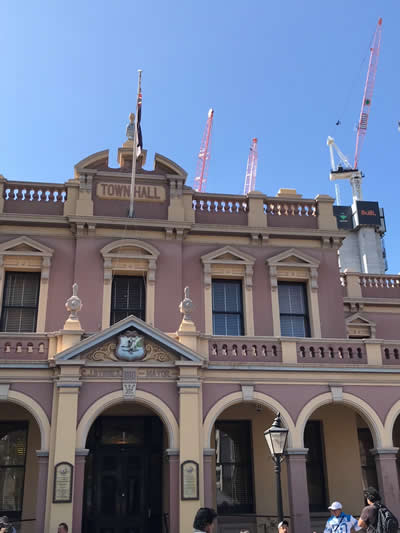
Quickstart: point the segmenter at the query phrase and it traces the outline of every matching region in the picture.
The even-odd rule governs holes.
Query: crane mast
[[[205,129],[204,131],[200,149],[198,156],[198,160],[197,165],[193,188],[198,192],[205,192],[205,188],[207,180],[209,159],[210,159],[210,152],[211,134],[213,121],[214,109],[209,109],[208,116]]]
[[[250,192],[255,190],[256,174],[257,170],[258,156],[258,152],[257,147],[258,139],[253,137],[247,163],[245,180],[244,191],[244,195],[246,195]]]
[[[361,108],[360,116],[357,128],[357,133],[354,163],[354,168],[357,169],[363,144],[367,130],[368,124],[369,114],[371,106],[379,55],[382,30],[382,18],[380,18],[374,35],[370,52],[370,56],[367,76]]]

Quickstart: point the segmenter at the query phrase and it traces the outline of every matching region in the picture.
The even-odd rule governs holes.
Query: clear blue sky
[[[14,2],[7,0],[0,3],[0,173],[9,178],[62,182],[72,177],[74,164],[91,153],[110,147],[111,164],[116,166],[116,150],[124,140],[128,113],[134,109],[138,67],[143,69],[143,104],[142,129],[150,166],[156,151],[174,160],[188,171],[191,185],[202,134],[209,106],[215,109],[212,149],[207,192],[242,193],[250,139],[255,136],[259,137],[259,163],[256,188],[272,196],[282,187],[294,187],[307,198],[323,192],[334,195],[334,187],[329,181],[329,155],[326,145],[326,137],[331,134],[344,152],[353,158],[355,143],[354,127],[358,119],[367,66],[369,44],[379,17],[383,16],[383,39],[368,132],[359,166],[365,172],[364,199],[378,201],[385,209],[388,231],[386,240],[390,273],[400,272],[400,253],[397,237],[400,233],[398,164],[400,139],[397,123],[400,118],[399,20],[400,4],[398,0],[338,0],[333,3],[319,0],[288,1],[188,0],[107,1],[102,0]],[[342,203],[350,203],[350,188],[342,185]]]

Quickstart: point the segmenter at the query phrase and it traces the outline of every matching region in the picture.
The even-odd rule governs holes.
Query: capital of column
[[[167,448],[164,452],[165,457],[168,462],[178,462],[179,460],[179,449],[175,448]]]
[[[49,460],[49,451],[47,450],[36,450],[36,454],[37,458],[39,464],[48,464]]]
[[[396,456],[399,450],[399,447],[389,447],[385,448],[374,448],[370,450],[371,454],[377,456],[389,456],[391,455]]]
[[[286,455],[291,456],[307,456],[309,449],[307,448],[288,448],[286,451]]]
[[[86,462],[86,458],[90,451],[89,449],[81,448],[77,448],[75,451],[75,463],[77,464]]]

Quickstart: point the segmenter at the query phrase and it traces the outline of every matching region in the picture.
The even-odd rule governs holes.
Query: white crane
[[[347,158],[336,144],[332,137],[328,136],[327,141],[327,145],[330,151],[331,166],[330,179],[331,181],[344,180],[349,180],[352,188],[353,202],[357,200],[362,200],[362,194],[361,185],[362,175],[361,171],[354,169]],[[340,194],[339,185],[335,182],[336,204],[340,206]],[[334,150],[341,161],[336,166]]]

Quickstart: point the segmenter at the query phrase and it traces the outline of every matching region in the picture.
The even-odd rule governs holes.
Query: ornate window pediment
[[[244,278],[246,287],[252,287],[253,269],[255,258],[244,252],[237,250],[229,245],[201,256],[201,260],[204,266],[204,280],[205,286],[210,286],[212,277],[228,277]]]
[[[346,318],[346,323],[347,333],[348,337],[357,338],[376,338],[376,324],[363,316],[359,312]]]
[[[269,267],[272,290],[276,290],[278,279],[283,280],[299,281],[310,280],[310,287],[313,291],[318,289],[318,270],[320,261],[302,252],[292,248],[272,257],[268,258],[266,261]]]

